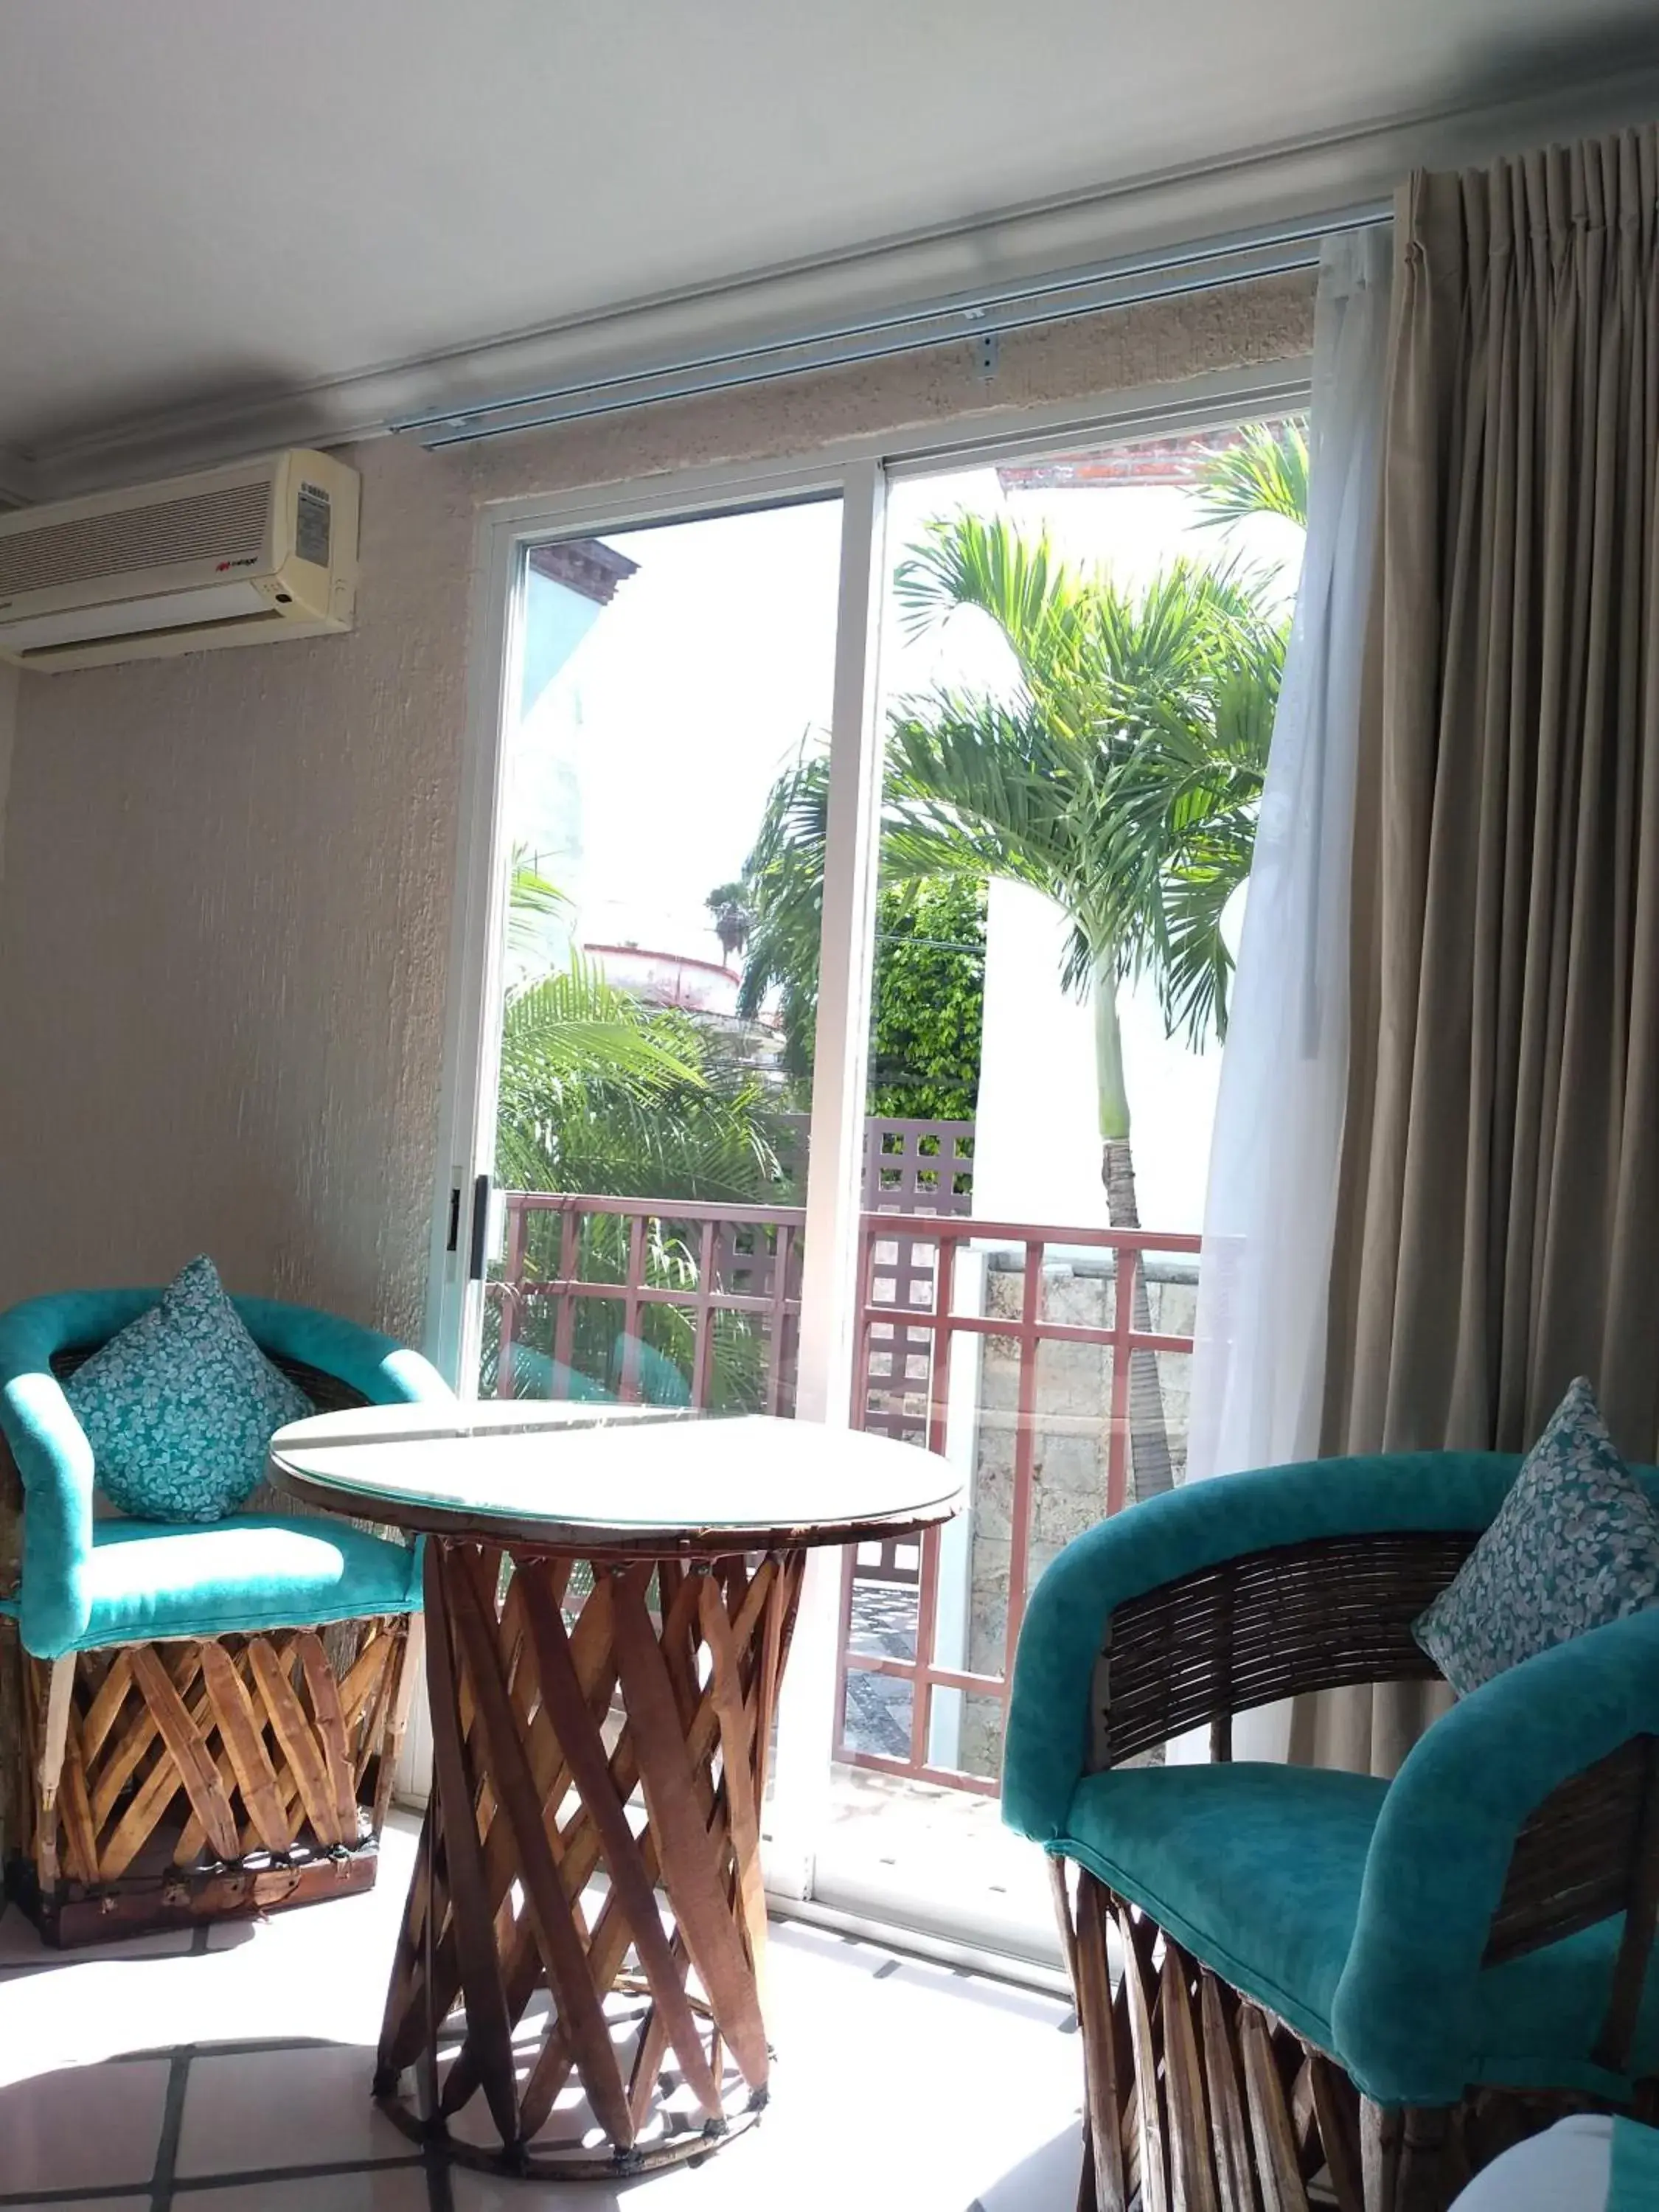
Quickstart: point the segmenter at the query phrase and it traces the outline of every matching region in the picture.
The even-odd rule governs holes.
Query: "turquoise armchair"
[[[1057,1558],[1032,1596],[1022,1631],[1005,1746],[1004,1817],[1051,1854],[1085,2043],[1093,2183],[1101,2208],[1121,2207],[1150,2166],[1176,2200],[1302,2203],[1319,2171],[1352,2212],[1444,2207],[1462,2175],[1564,2111],[1602,2103],[1650,2116],[1659,2098],[1659,1976],[1648,1972],[1659,1887],[1659,1609],[1549,1650],[1463,1698],[1420,1740],[1391,1784],[1367,1777],[1231,1759],[1234,1714],[1315,1689],[1435,1676],[1410,1624],[1455,1573],[1515,1478],[1517,1458],[1436,1453],[1319,1462],[1227,1478],[1154,1499],[1086,1533]],[[1194,1730],[1208,1730],[1211,1759],[1148,1764],[1148,1755]],[[1125,1965],[1115,1997],[1108,1995],[1107,1929]],[[1659,1501],[1659,1472],[1638,1471]]]
[[[83,1358],[157,1300],[158,1289],[75,1292],[32,1301],[0,1316],[0,1628],[13,1649],[0,1648],[0,1740],[13,1770],[6,1833],[8,1881],[56,1942],[253,1910],[368,1885],[416,1671],[420,1593],[419,1553],[394,1537],[281,1506],[181,1526],[100,1516],[92,1453],[61,1386]],[[240,1297],[234,1303],[255,1340],[319,1408],[451,1397],[447,1386],[421,1356],[357,1325],[303,1307]]]

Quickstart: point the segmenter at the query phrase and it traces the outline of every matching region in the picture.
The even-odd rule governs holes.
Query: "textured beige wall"
[[[599,483],[722,461],[805,454],[839,439],[917,431],[997,409],[1040,407],[1307,355],[1312,344],[1313,276],[1298,273],[1135,307],[1010,336],[1002,342],[996,377],[988,383],[978,374],[976,346],[953,345],[740,392],[611,416],[555,432],[486,442],[471,449],[471,479],[478,497],[488,501],[543,489]]]
[[[234,1287],[301,1297],[418,1331],[453,864],[471,508],[453,481],[390,445],[368,453],[360,627],[350,635],[23,680],[0,886],[0,1304],[48,1287],[157,1279],[206,1249]]]
[[[0,875],[3,875],[4,853],[4,828],[15,732],[16,713],[20,678],[15,666],[0,663]]]
[[[1311,281],[1301,276],[1133,308],[1006,341],[996,381],[981,382],[966,347],[439,455],[385,440],[353,455],[365,474],[359,623],[352,635],[23,681],[7,804],[3,693],[0,693],[0,1302],[64,1285],[153,1280],[208,1249],[234,1287],[310,1299],[418,1338],[422,1324],[463,742],[466,630],[477,507],[492,499],[732,459],[799,453],[841,436],[901,431],[984,410],[1067,400],[1305,354],[1311,335]]]

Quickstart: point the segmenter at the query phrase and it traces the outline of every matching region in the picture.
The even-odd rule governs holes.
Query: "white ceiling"
[[[1494,94],[1630,60],[1619,26],[1652,17],[1644,0],[0,0],[0,445],[46,459],[115,422],[198,408],[230,418],[242,403],[795,261],[1395,118],[1480,103]]]

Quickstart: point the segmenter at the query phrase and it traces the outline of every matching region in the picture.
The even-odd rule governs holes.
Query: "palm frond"
[[[771,991],[801,982],[816,991],[828,814],[829,765],[827,750],[819,744],[809,750],[804,744],[795,761],[774,783],[740,884],[750,927],[737,1008],[741,1017],[754,1020]]]
[[[994,623],[1012,653],[1025,686],[1040,700],[1063,696],[1073,687],[1081,645],[1081,623],[1089,608],[1090,586],[1057,555],[1045,532],[1027,537],[1006,517],[985,518],[963,512],[929,523],[921,541],[895,569],[893,589],[903,629],[913,638],[962,611],[976,611]]]
[[[511,995],[503,1012],[502,1061],[533,1073],[537,1081],[555,1085],[573,1080],[623,1079],[647,1091],[702,1081],[692,1041],[676,1025],[652,1015],[635,998],[606,981],[599,969],[577,952],[567,968]]]
[[[568,968],[513,995],[503,1012],[497,1128],[497,1178],[506,1188],[750,1203],[778,1190],[783,1179],[774,1106],[755,1072],[724,1062],[694,1021],[681,1014],[643,1006],[576,956]]]
[[[950,875],[1012,877],[1052,893],[1067,869],[1073,842],[1067,819],[1084,762],[1028,701],[1013,710],[995,700],[941,690],[927,700],[905,702],[889,725],[882,836],[882,868],[893,878]]]
[[[559,888],[532,866],[526,844],[514,845],[509,865],[507,939],[508,951],[528,959],[542,952],[544,939],[541,924],[550,920],[569,918],[571,905]]]
[[[1241,879],[1224,868],[1213,868],[1171,876],[1166,890],[1164,949],[1156,980],[1168,1034],[1183,1036],[1193,1049],[1201,1049],[1211,1035],[1224,1043],[1228,1022],[1230,988],[1234,963],[1221,928],[1223,915]]]
[[[1306,529],[1308,516],[1309,448],[1304,426],[1297,418],[1274,422],[1257,422],[1246,425],[1237,443],[1208,458],[1200,467],[1195,483],[1200,524],[1225,529],[1252,515],[1276,514]]]

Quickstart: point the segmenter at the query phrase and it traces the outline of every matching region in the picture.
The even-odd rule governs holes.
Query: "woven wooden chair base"
[[[1061,1862],[1050,1863],[1062,1933],[1073,1980],[1085,2072],[1085,2137],[1079,2212],[1302,2212],[1333,2203],[1342,2212],[1443,2212],[1474,2173],[1507,2148],[1571,2112],[1599,2108],[1588,2096],[1478,2089],[1453,2108],[1385,2110],[1363,2099],[1342,2068],[1272,2014],[1218,1978],[1147,1917],[1080,1869],[1069,1887]],[[1108,1969],[1107,1928],[1120,1942],[1125,1970],[1114,1993]],[[1644,2083],[1633,2110],[1652,2118],[1659,2082]]]
[[[610,1565],[538,1553],[502,1552],[463,1540],[428,1540],[426,1556],[428,1671],[436,1778],[395,1963],[379,2057],[375,2094],[404,2131],[464,2160],[539,2176],[623,2175],[705,2154],[757,2116],[766,2099],[769,2060],[763,2014],[766,1927],[758,1823],[775,1700],[800,1586],[801,1554]],[[450,2124],[478,2094],[487,2110],[464,2132]],[[638,2014],[628,2036],[617,2034],[617,2006],[632,2001]],[[442,2025],[459,2004],[465,2015],[453,2042]]]
[[[50,1940],[67,1945],[204,1919],[275,1909],[370,1886],[404,1713],[407,1624],[402,1617],[347,1625],[344,1632],[309,1630],[116,1647],[54,1663],[24,1658],[21,1686],[26,1782],[15,1793],[30,1821],[13,1885]]]

